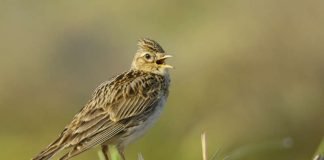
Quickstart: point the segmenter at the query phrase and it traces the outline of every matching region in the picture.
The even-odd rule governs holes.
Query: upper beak
[[[172,55],[165,55],[160,59],[165,59],[173,57]]]
[[[157,62],[160,61],[161,62],[160,66],[161,65],[165,68],[169,68],[173,69],[174,67],[170,65],[166,64],[165,65],[165,60],[168,58],[174,57],[170,55],[164,55],[158,59]]]

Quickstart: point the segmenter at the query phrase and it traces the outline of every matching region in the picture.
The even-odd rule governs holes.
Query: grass
[[[324,136],[316,152],[315,153],[313,160],[324,160]]]
[[[201,135],[201,144],[202,156],[202,160],[218,160],[222,159],[224,160],[235,159],[239,159],[247,155],[248,155],[259,152],[259,151],[271,149],[275,148],[286,149],[293,147],[293,140],[290,138],[285,138],[280,141],[262,144],[255,144],[244,146],[233,151],[228,155],[222,158],[219,158],[218,155],[219,151],[218,151],[210,158],[208,158],[207,147],[207,143],[206,134],[204,131]],[[323,138],[316,152],[315,152],[313,160],[324,160],[324,138]],[[111,154],[112,160],[122,160],[115,147],[111,147],[110,152],[111,150]],[[99,160],[105,160],[102,152],[98,151]],[[137,159],[140,160],[144,160],[143,154],[139,153]]]
[[[203,160],[207,160],[207,148],[206,135],[204,131],[201,135],[201,139],[202,149],[202,154]]]
[[[208,160],[207,155],[208,157],[207,152],[207,145],[206,134],[205,132],[201,134],[201,138],[202,152],[202,159],[204,160]],[[120,156],[119,156],[117,151],[115,147],[111,147],[109,150],[111,151],[111,154],[112,160],[121,160]],[[105,160],[103,153],[100,151],[98,151],[99,160]],[[138,153],[138,160],[144,160],[143,155],[140,153]],[[215,159],[216,155],[216,154],[210,159],[211,160]]]
[[[116,150],[115,146],[109,146],[110,155],[112,159],[113,160],[122,160],[120,155],[118,153],[117,148]],[[101,150],[98,151],[99,160],[105,160],[104,156]],[[140,160],[144,160],[142,159],[137,159]]]

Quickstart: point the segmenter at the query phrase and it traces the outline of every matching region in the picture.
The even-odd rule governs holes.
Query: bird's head
[[[138,49],[133,60],[132,65],[132,69],[137,70],[145,71],[146,72],[150,72],[158,74],[163,75],[167,73],[169,68],[174,68],[170,65],[166,64],[166,59],[172,57],[171,55],[167,55],[159,44],[155,41],[147,38],[143,38],[138,41]]]

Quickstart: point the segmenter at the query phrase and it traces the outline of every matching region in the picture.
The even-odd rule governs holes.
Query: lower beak
[[[175,69],[174,68],[174,67],[170,65],[169,65],[166,64],[162,66],[165,68]]]
[[[165,59],[173,57],[174,56],[169,55],[165,55],[162,57],[158,59],[161,60],[164,62]],[[173,69],[174,67],[170,65],[164,63],[160,65],[164,67],[164,68],[168,68]]]

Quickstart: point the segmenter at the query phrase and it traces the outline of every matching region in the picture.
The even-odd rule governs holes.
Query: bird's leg
[[[105,159],[105,160],[109,160],[109,155],[108,157],[109,151],[109,146],[107,145],[103,145],[102,144],[101,149],[104,155]]]
[[[124,153],[124,148],[122,147],[117,147],[118,152],[122,159],[122,160],[126,160]]]

